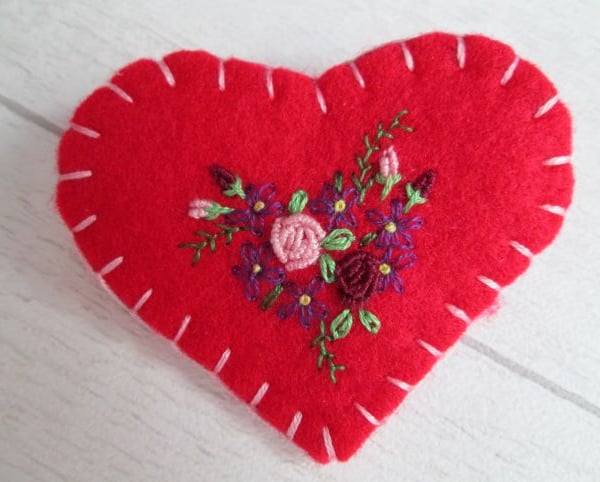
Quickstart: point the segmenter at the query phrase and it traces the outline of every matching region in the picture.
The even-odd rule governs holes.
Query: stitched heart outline
[[[569,113],[544,75],[505,45],[481,36],[459,36],[437,33],[385,45],[329,70],[316,79],[284,69],[275,69],[234,59],[225,61],[201,51],[176,52],[159,61],[140,60],[124,68],[80,105],[59,147],[57,205],[83,256],[102,281],[131,312],[221,379],[239,398],[318,461],[347,460],[373,431],[398,405],[475,318],[494,302],[500,289],[514,281],[529,265],[531,258],[549,244],[557,234],[572,196],[571,125]],[[199,227],[188,215],[189,201],[202,196],[217,200],[222,193],[208,172],[216,162],[254,183],[272,181],[282,202],[302,187],[312,200],[337,171],[347,171],[362,148],[363,137],[379,123],[393,118],[401,109],[407,109],[406,121],[415,131],[396,147],[405,179],[415,179],[428,168],[438,173],[431,201],[419,207],[426,224],[414,237],[417,264],[403,275],[406,289],[401,297],[381,297],[377,303],[381,329],[377,336],[356,329],[335,354],[350,364],[339,383],[333,384],[315,369],[315,355],[309,347],[319,329],[315,324],[309,329],[265,311],[244,299],[243,288],[229,272],[239,262],[243,237],[191,267],[188,253],[176,247]],[[293,280],[305,285],[319,271],[314,266],[293,274]],[[323,300],[336,307],[340,302],[334,292]]]

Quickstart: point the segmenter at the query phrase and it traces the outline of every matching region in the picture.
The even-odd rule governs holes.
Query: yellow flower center
[[[346,208],[346,204],[344,200],[340,199],[334,203],[334,211],[338,213],[343,212]]]
[[[257,274],[261,272],[262,271],[262,267],[258,264],[254,264],[252,267],[252,272],[253,274]]]
[[[379,270],[381,274],[385,275],[389,275],[391,271],[391,269],[390,265],[386,263],[383,263],[379,265]]]
[[[257,213],[261,211],[265,208],[265,204],[263,201],[259,200],[254,204],[253,209]]]
[[[302,294],[299,299],[299,303],[304,306],[308,306],[311,302],[311,297],[308,295],[306,294]]]
[[[393,222],[388,222],[384,227],[385,231],[389,233],[393,233],[395,232],[397,228],[395,223]]]

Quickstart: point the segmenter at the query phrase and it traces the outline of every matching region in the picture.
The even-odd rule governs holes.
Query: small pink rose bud
[[[380,175],[385,178],[398,175],[399,165],[399,160],[393,145],[384,150],[380,158],[379,163],[380,171]]]
[[[189,207],[188,216],[194,219],[205,219],[208,215],[208,209],[214,204],[213,201],[206,199],[195,199],[190,202]]]

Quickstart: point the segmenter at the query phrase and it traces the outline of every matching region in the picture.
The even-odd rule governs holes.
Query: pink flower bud
[[[206,199],[195,199],[190,202],[189,207],[188,216],[194,219],[202,219],[208,216],[208,210],[214,203],[213,201]]]
[[[277,218],[274,222],[271,233],[271,243],[274,253],[282,264],[284,264],[287,271],[291,271],[304,268],[316,263],[319,257],[321,250],[321,242],[326,234],[318,222],[313,217],[300,213],[289,216]]]
[[[380,171],[380,175],[385,178],[398,175],[399,165],[399,161],[395,150],[393,146],[391,146],[384,150],[380,158],[379,163]]]

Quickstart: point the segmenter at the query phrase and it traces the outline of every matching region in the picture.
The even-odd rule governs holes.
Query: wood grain
[[[413,2],[305,1],[300,4],[266,1],[249,4],[234,2],[155,2],[80,1],[3,2],[0,9],[0,479],[10,481],[45,480],[351,480],[600,480],[600,358],[597,347],[600,336],[600,302],[596,286],[600,268],[600,229],[597,213],[600,174],[596,157],[600,149],[598,98],[592,96],[600,73],[600,36],[597,31],[598,6],[583,2],[503,2],[501,7],[467,1],[427,2],[416,13]],[[575,162],[578,179],[575,202],[558,241],[535,261],[529,273],[502,294],[501,309],[470,328],[468,340],[451,352],[349,464],[318,467],[235,400],[212,377],[132,319],[99,285],[80,260],[54,209],[52,197],[56,176],[53,156],[60,131],[78,100],[107,79],[116,68],[141,56],[159,56],[178,48],[204,48],[224,56],[230,54],[319,74],[327,65],[350,59],[366,47],[437,27],[452,31],[481,31],[512,43],[522,56],[534,58],[557,84],[576,119]]]

